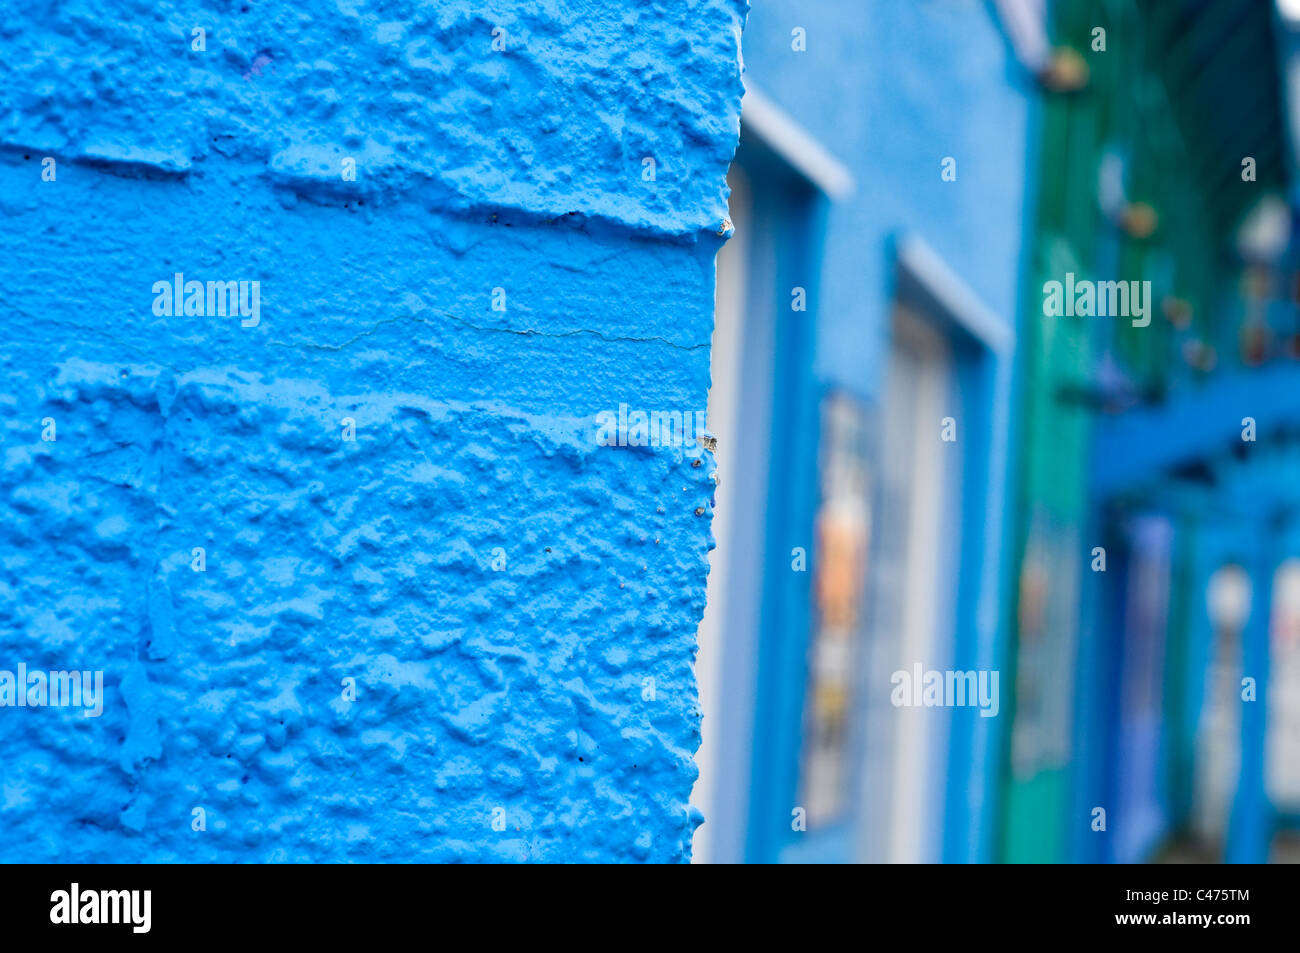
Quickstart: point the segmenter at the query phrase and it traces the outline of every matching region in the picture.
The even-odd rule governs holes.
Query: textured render
[[[692,663],[707,569],[712,464],[675,447],[599,447],[595,417],[608,409],[703,411],[708,383],[714,260],[725,218],[724,178],[739,128],[741,0],[488,3],[230,3],[220,15],[191,4],[51,2],[0,24],[0,454],[0,669],[104,670],[105,710],[0,707],[0,861],[686,860],[698,816],[687,806],[700,728]],[[260,282],[259,316],[157,313],[153,284],[185,279]],[[192,50],[193,27],[205,28],[206,51]],[[56,181],[42,181],[44,158],[55,159]]]

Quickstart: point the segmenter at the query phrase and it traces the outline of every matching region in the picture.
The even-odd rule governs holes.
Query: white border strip
[[[905,235],[899,243],[897,253],[900,264],[931,293],[956,323],[964,328],[993,352],[1000,355],[1009,353],[1013,348],[1015,332],[986,305],[974,290],[969,287],[925,241],[914,235]]]

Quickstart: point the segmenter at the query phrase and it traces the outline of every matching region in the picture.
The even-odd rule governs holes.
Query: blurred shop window
[[[1267,791],[1274,806],[1287,813],[1300,813],[1300,558],[1291,557],[1279,566],[1274,577],[1271,621],[1269,686],[1266,696],[1268,706]]]
[[[1081,571],[1079,529],[1073,522],[1056,517],[1045,507],[1037,504],[1032,511],[1019,581],[1017,666],[1016,671],[1016,714],[1012,730],[1012,770],[1016,778],[1025,779],[1064,764],[1069,756],[1073,691],[1072,673],[1079,613],[1078,579]]]
[[[1132,550],[1130,576],[1127,582],[1129,594],[1125,624],[1125,679],[1123,703],[1127,712],[1158,718],[1161,706],[1164,638],[1166,630],[1171,568],[1170,563],[1172,528],[1166,519],[1148,516],[1135,519],[1131,528]]]
[[[1240,683],[1242,667],[1242,634],[1250,612],[1252,595],[1250,578],[1243,567],[1227,563],[1212,574],[1207,587],[1207,609],[1212,631],[1211,651],[1196,742],[1197,759],[1192,814],[1193,830],[1205,844],[1221,848],[1225,840],[1229,816],[1240,770]]]
[[[1127,521],[1129,556],[1125,590],[1119,718],[1114,834],[1116,858],[1126,862],[1146,856],[1167,826],[1161,788],[1161,762],[1164,660],[1172,570],[1173,524],[1163,514],[1137,514]]]
[[[921,664],[924,669],[944,667],[951,651],[941,633],[941,613],[949,606],[954,578],[943,545],[944,507],[960,474],[945,469],[949,457],[935,431],[951,407],[949,385],[953,377],[953,358],[949,342],[927,317],[901,300],[895,302],[882,424],[880,513],[873,592],[878,599],[872,629],[873,665],[869,673],[873,685],[890,685],[891,673]],[[926,709],[892,708],[885,712],[888,754],[869,756],[867,771],[886,778],[888,839],[883,856],[893,862],[923,862],[931,859],[934,837],[939,825],[935,811],[940,780],[935,774],[944,740],[942,722]]]
[[[867,412],[862,404],[845,394],[831,394],[824,403],[821,472],[821,500],[815,521],[814,596],[815,625],[810,648],[808,689],[805,706],[805,742],[800,787],[810,826],[822,826],[840,817],[846,808],[850,759],[848,753],[850,704],[854,667],[854,645],[863,609],[863,589],[870,532]]]

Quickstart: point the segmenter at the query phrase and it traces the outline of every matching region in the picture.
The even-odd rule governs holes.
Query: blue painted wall
[[[836,387],[865,398],[881,415],[894,303],[899,292],[897,252],[901,240],[921,240],[1000,325],[994,331],[1010,342],[996,357],[962,330],[942,324],[951,315],[933,315],[957,355],[951,388],[963,435],[961,499],[956,501],[947,557],[962,568],[952,620],[940,638],[940,648],[957,668],[1002,669],[1005,664],[999,617],[1006,575],[1003,532],[1012,409],[1012,367],[1017,310],[1026,262],[1031,130],[1038,87],[1015,55],[991,3],[974,0],[870,0],[773,1],[753,8],[744,35],[746,81],[778,106],[845,167],[855,182],[853,193],[827,201],[813,274],[784,275],[779,301],[795,284],[810,288],[809,312],[817,321],[814,387],[818,397]],[[750,812],[766,815],[767,828],[751,825],[748,859],[844,860],[871,855],[863,805],[885,799],[889,766],[871,762],[865,739],[880,706],[868,703],[887,682],[859,685],[854,771],[858,776],[852,823],[819,832],[790,833],[790,806],[796,798],[810,608],[802,585],[775,563],[766,580],[768,604],[802,604],[802,619],[771,614],[760,651],[765,669],[784,684],[783,695],[769,684],[760,695],[754,724],[773,726],[768,744],[756,751]],[[936,788],[934,860],[987,860],[993,857],[1000,738],[989,721],[967,711],[954,714],[946,757],[947,801]],[[956,159],[957,181],[942,181],[943,158]],[[776,557],[789,552],[790,544],[772,528]],[[936,598],[949,589],[948,574],[936,573]],[[794,30],[802,30],[804,50],[794,49]]]
[[[91,2],[51,3],[0,42],[0,281],[4,332],[0,363],[0,669],[103,670],[103,716],[56,708],[0,708],[0,860],[685,860],[698,816],[688,806],[699,724],[692,660],[705,591],[712,464],[679,447],[598,447],[595,415],[610,409],[703,411],[709,378],[714,256],[723,239],[724,177],[739,132],[741,0],[327,4],[239,0],[219,14],[197,4],[124,0],[108,15]],[[185,279],[260,282],[259,318],[155,311],[154,283]]]
[[[979,0],[819,0],[815,3],[777,0],[754,7],[744,37],[746,78],[804,127],[854,175],[856,192],[830,206],[817,312],[819,321],[818,370],[824,380],[873,398],[882,386],[894,279],[888,239],[904,230],[925,240],[1009,327],[1015,326],[1021,240],[1025,222],[1031,77],[1016,60],[990,4]],[[949,155],[957,160],[957,181],[941,181],[941,161]],[[806,51],[792,50],[792,29],[805,30]]]

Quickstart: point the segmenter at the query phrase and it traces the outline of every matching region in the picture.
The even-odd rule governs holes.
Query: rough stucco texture
[[[0,20],[0,314],[0,669],[103,670],[106,706],[98,719],[71,708],[0,708],[0,861],[686,860],[698,817],[688,805],[700,725],[692,663],[704,598],[713,466],[675,447],[599,447],[595,417],[605,409],[704,410],[708,383],[714,258],[725,213],[724,177],[739,128],[741,0],[383,3],[230,3],[219,14],[197,4],[126,0],[111,4],[38,1],[28,17]],[[180,272],[188,279],[260,281],[260,322],[250,327],[237,315],[156,314],[153,285]],[[193,27],[206,29],[206,51],[191,50]],[[41,180],[44,157],[55,159],[56,181]],[[205,548],[206,571],[193,570],[193,548]],[[356,181],[340,175],[344,158],[356,159]]]

